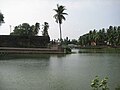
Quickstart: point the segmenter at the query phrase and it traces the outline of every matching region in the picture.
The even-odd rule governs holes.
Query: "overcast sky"
[[[66,9],[68,10],[64,11],[70,15],[66,16],[66,20],[62,25],[62,31],[63,37],[64,39],[67,35],[70,39],[78,39],[79,37],[80,36],[86,33],[90,30],[96,29],[107,28],[111,25],[114,26],[120,26],[120,0],[0,0],[0,10],[4,15],[4,17],[5,23],[0,26],[0,34],[9,35],[10,33],[10,29],[9,25],[12,25],[12,30],[14,26],[24,23],[28,23],[31,25],[37,23],[35,22],[39,22],[41,24],[45,23],[43,22],[48,22],[50,26],[49,31],[48,31],[50,36],[52,39],[56,39],[59,38],[59,30],[58,25],[55,21],[53,17],[53,15],[56,13],[52,10],[55,9],[57,4],[66,6]],[[41,35],[41,31],[40,29],[39,35]]]

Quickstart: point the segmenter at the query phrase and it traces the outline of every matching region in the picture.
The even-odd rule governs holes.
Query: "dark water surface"
[[[48,54],[42,55],[13,55],[1,56],[0,59],[0,90],[92,90],[90,86],[90,83],[93,78],[97,75],[101,78],[106,77],[106,75],[109,79],[109,85],[111,89],[109,90],[114,90],[114,88],[118,85],[120,85],[120,53],[74,53],[76,54],[60,55],[46,55]]]

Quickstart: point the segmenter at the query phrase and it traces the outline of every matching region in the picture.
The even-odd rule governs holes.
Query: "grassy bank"
[[[80,48],[79,53],[120,53],[120,48],[108,47],[83,47],[85,48]]]

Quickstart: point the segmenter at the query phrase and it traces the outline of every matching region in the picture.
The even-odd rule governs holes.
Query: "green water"
[[[92,90],[90,86],[90,83],[93,78],[97,75],[101,78],[105,77],[106,75],[109,79],[109,86],[111,89],[109,90],[114,90],[114,88],[118,85],[120,85],[120,53],[73,53],[75,54],[61,55],[46,55],[48,54],[42,55],[25,55],[27,54],[21,55],[5,55],[0,57],[0,90]]]

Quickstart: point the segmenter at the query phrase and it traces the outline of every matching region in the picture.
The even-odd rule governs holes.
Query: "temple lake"
[[[59,55],[53,54],[43,54],[45,55],[39,54],[35,54],[37,55],[32,54],[28,55],[30,54],[13,54],[2,56],[0,56],[0,90],[92,90],[92,88],[90,86],[91,80],[94,79],[94,78],[97,74],[100,78],[101,79],[107,76],[109,78],[108,80],[108,84],[110,88],[110,90],[114,90],[114,88],[118,85],[120,85],[120,53],[103,53],[105,52],[99,53],[95,53],[97,52],[92,53],[86,52],[88,53],[78,53],[78,50],[72,50],[76,53],[64,55],[65,54],[57,54]]]

